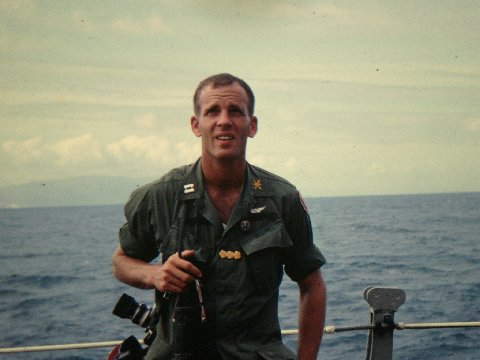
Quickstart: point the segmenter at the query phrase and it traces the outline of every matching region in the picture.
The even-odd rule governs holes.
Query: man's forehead
[[[220,101],[227,101],[231,102],[248,104],[248,98],[246,93],[244,89],[240,85],[236,83],[232,83],[232,84],[214,87],[211,85],[206,86],[201,92],[199,98],[201,106],[202,105],[213,103]]]

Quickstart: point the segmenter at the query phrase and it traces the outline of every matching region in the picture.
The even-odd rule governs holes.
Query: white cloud
[[[41,171],[35,175],[42,177],[48,177],[51,172],[60,173],[64,176],[75,176],[79,174],[97,174],[119,175],[132,174],[136,176],[145,176],[149,174],[157,174],[177,166],[195,161],[200,153],[200,142],[192,146],[192,143],[182,142],[172,143],[168,140],[157,135],[140,136],[136,135],[130,135],[108,143],[102,143],[93,133],[87,133],[51,142],[46,142],[43,138],[35,137],[22,141],[14,140],[6,140],[1,146],[2,153],[0,157],[4,159],[8,167],[18,169],[22,166],[36,166]]]
[[[6,28],[7,27],[0,23],[0,49],[10,49],[12,45],[12,40],[10,36],[6,34],[8,33]]]
[[[158,14],[154,13],[149,16],[141,19],[135,19],[131,17],[123,17],[114,19],[111,24],[111,28],[117,31],[130,34],[138,35],[145,34],[151,35],[164,34],[172,33],[172,29]]]
[[[380,164],[376,162],[372,162],[369,166],[367,170],[367,174],[372,176],[381,175],[398,175],[411,173],[413,169],[413,165],[395,163],[387,164]]]
[[[159,15],[154,13],[146,19],[147,28],[150,32],[154,34],[165,33],[171,33],[172,29],[166,23]]]
[[[468,119],[465,123],[465,129],[470,132],[475,133],[480,132],[480,118],[470,118],[472,119]]]
[[[298,162],[295,157],[291,157],[287,159],[283,162],[283,164],[287,170],[291,172],[291,171],[295,171],[298,167]]]
[[[98,140],[94,138],[92,134],[88,133],[75,137],[73,137],[62,140],[55,143],[50,146],[51,149],[56,156],[55,164],[59,165],[77,165],[83,163],[95,162],[104,158],[101,146]]]
[[[19,52],[23,53],[28,54],[39,52],[46,51],[55,47],[56,43],[56,39],[52,37],[43,37],[33,34],[28,36],[24,36],[20,34],[7,30],[7,27],[0,24],[0,52],[6,53],[13,52]]]
[[[129,93],[127,96],[122,93],[110,93],[90,91],[91,92],[76,92],[66,89],[61,88],[56,91],[48,90],[39,91],[23,90],[5,90],[0,99],[0,103],[7,104],[11,106],[29,104],[83,104],[98,105],[142,107],[183,107],[189,104],[189,99],[173,94],[166,94],[166,90],[161,97],[156,94],[146,97],[144,93],[140,94]]]
[[[386,171],[385,167],[377,163],[371,163],[368,168],[368,173],[371,175],[385,174],[386,172]]]
[[[201,151],[200,147],[200,143],[199,141],[195,147],[190,143],[180,142],[175,145],[175,160],[171,164],[185,164],[190,163],[196,160],[200,155]]]
[[[169,142],[165,139],[153,135],[149,136],[143,136],[131,135],[121,139],[118,141],[108,144],[106,148],[109,154],[110,154],[119,162],[123,163],[135,161],[148,161],[164,163],[167,162],[171,154],[169,150],[170,146]]]
[[[200,153],[200,142],[195,145],[183,141],[172,143],[169,140],[156,135],[141,136],[137,135],[130,135],[106,145],[106,151],[120,174],[126,171],[145,174],[157,174],[179,165],[191,163],[199,157]]]
[[[134,118],[134,122],[136,125],[146,129],[150,129],[154,128],[157,121],[155,114],[151,113],[146,113],[141,115]]]
[[[248,156],[248,160],[250,163],[260,167],[266,167],[269,162],[267,156],[263,154],[259,153],[255,153],[250,156]]]
[[[41,157],[44,151],[42,142],[39,137],[34,137],[24,141],[10,140],[4,142],[2,147],[5,153],[14,161],[25,163],[36,161]]]
[[[37,53],[47,52],[57,44],[57,37],[49,36],[35,31],[35,26],[39,20],[45,23],[50,23],[51,19],[47,17],[51,14],[45,13],[39,16],[41,10],[38,1],[32,0],[0,0],[0,52],[10,53],[14,52],[18,52],[31,55]],[[17,64],[19,57],[14,56],[13,58]]]
[[[2,14],[2,16],[9,17],[13,17],[22,19],[26,19],[32,16],[36,12],[37,6],[37,2],[33,0],[2,0],[0,3],[0,11]]]
[[[72,64],[59,62],[45,63],[32,60],[16,60],[11,62],[6,62],[10,67],[14,65],[19,74],[31,74],[35,76],[34,74],[42,74],[49,78],[53,77],[58,78],[65,76],[70,77],[77,77],[84,78],[88,77],[96,80],[110,77],[111,79],[146,77],[151,78],[151,72],[140,68],[113,67],[109,67],[101,65]],[[0,32],[0,38],[2,35],[0,30]]]

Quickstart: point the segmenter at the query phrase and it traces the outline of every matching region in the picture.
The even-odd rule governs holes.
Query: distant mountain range
[[[122,204],[126,202],[131,192],[136,188],[153,180],[149,178],[138,179],[123,177],[115,177],[87,176],[54,181],[35,182],[14,186],[10,186],[0,187],[0,208],[48,207],[55,206],[109,205],[118,204]]]

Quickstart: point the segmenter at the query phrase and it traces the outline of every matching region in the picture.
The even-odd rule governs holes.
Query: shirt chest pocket
[[[165,239],[161,244],[159,248],[159,250],[162,255],[162,261],[163,263],[172,255],[178,251],[178,243],[177,239],[178,231],[175,227],[171,227]]]
[[[194,229],[195,228],[186,226],[183,232],[183,250],[195,250],[195,256],[192,260],[197,263],[202,264],[206,263],[212,251],[210,244],[205,241],[199,241],[198,237],[193,235]],[[178,229],[174,226],[172,226],[169,231],[165,239],[162,243],[159,249],[162,254],[162,262],[165,262],[168,258],[179,250]]]
[[[257,291],[264,293],[277,288],[281,281],[283,274],[283,254],[287,248],[293,246],[292,242],[284,226],[282,220],[276,220],[263,228],[253,235],[240,241],[240,245],[247,256],[248,263],[253,279]]]

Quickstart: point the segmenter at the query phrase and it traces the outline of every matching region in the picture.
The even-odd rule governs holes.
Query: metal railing
[[[351,331],[368,330],[368,335],[366,353],[366,360],[391,360],[393,355],[393,336],[394,330],[419,329],[460,328],[480,327],[480,322],[454,322],[422,323],[395,323],[394,318],[395,313],[404,302],[406,298],[405,291],[401,289],[389,287],[369,287],[364,292],[364,298],[370,306],[370,324],[340,327],[328,326],[324,327],[324,333],[329,334]],[[6,354],[26,352],[38,352],[62,350],[87,349],[92,348],[113,347],[122,343],[122,339],[117,341],[93,342],[87,343],[67,344],[0,348],[0,354]],[[281,335],[294,335],[298,334],[298,330],[295,329],[291,330],[283,330]]]

